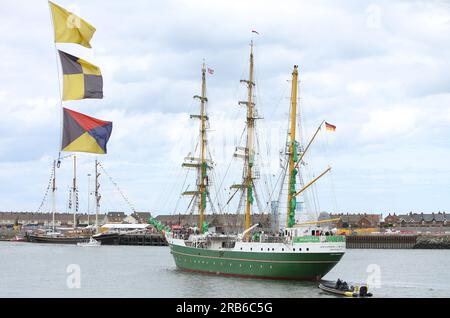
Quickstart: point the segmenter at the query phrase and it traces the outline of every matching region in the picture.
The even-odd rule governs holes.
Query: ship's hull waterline
[[[47,236],[31,235],[27,235],[26,238],[29,242],[39,243],[60,244],[77,244],[78,242],[82,242],[88,240],[90,236],[65,237],[55,237]]]
[[[186,271],[227,276],[231,276],[266,279],[291,280],[319,280],[333,268],[343,256],[344,252],[297,253],[288,252],[284,253],[255,252],[226,251],[197,248],[170,244],[170,249],[176,264],[179,269]]]

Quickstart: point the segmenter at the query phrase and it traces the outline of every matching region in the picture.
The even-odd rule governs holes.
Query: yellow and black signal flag
[[[100,68],[80,58],[74,56],[62,51],[58,50],[61,62],[63,74],[63,100],[78,100],[88,98],[96,98],[100,99],[103,98],[103,81]]]
[[[94,27],[84,20],[76,15],[53,3],[49,0],[49,5],[52,13],[54,30],[54,37],[56,43],[76,43],[88,48],[91,48],[90,41],[92,37],[96,30]]]

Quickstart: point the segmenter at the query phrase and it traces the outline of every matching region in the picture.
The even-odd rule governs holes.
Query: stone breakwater
[[[413,248],[416,249],[450,249],[450,236],[446,235],[447,236],[418,236],[416,242],[416,243]]]
[[[400,234],[396,235],[350,235],[346,237],[346,247],[349,249],[355,248],[356,249],[450,249],[450,235],[405,235]]]

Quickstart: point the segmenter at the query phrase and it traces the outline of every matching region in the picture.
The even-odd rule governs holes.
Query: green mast
[[[289,170],[288,203],[287,218],[286,223],[286,227],[291,228],[295,223],[295,211],[297,202],[296,199],[296,176],[298,172],[296,166],[298,159],[298,143],[295,139],[296,135],[296,127],[297,105],[297,97],[298,75],[298,66],[294,64],[294,69],[292,73],[291,103],[291,125],[290,130],[289,153]]]

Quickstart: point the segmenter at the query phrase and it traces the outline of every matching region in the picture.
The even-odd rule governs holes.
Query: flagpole
[[[59,150],[61,143],[62,145],[62,129],[63,129],[62,124],[63,120],[62,103],[61,79],[60,74],[60,65],[58,61],[58,55],[55,34],[54,36],[54,40],[53,44],[54,46],[55,60],[57,73],[58,83],[57,82],[58,88],[60,111],[60,131],[58,148]],[[50,17],[53,35],[55,31],[55,26],[53,20],[53,16],[50,5],[50,2],[48,2],[49,8]]]
[[[57,147],[58,151],[58,162],[60,159],[60,147],[62,143],[63,115],[61,83],[60,74],[60,67],[58,62],[58,58],[56,42],[55,35],[55,29],[52,12],[50,7],[50,3],[48,1],[51,24],[51,31],[54,35],[54,40],[53,44],[54,48],[57,76],[58,96],[59,104],[60,130],[59,139]],[[53,233],[55,230],[55,225],[54,216],[56,209],[56,189],[55,178],[54,180],[54,185],[52,193],[52,199],[53,221]],[[54,166],[54,179],[56,174],[56,169]],[[59,168],[59,161],[57,166]]]
[[[76,185],[76,155],[74,155],[73,158],[73,178],[72,197],[72,202],[73,220],[73,228],[75,231],[76,227]]]

